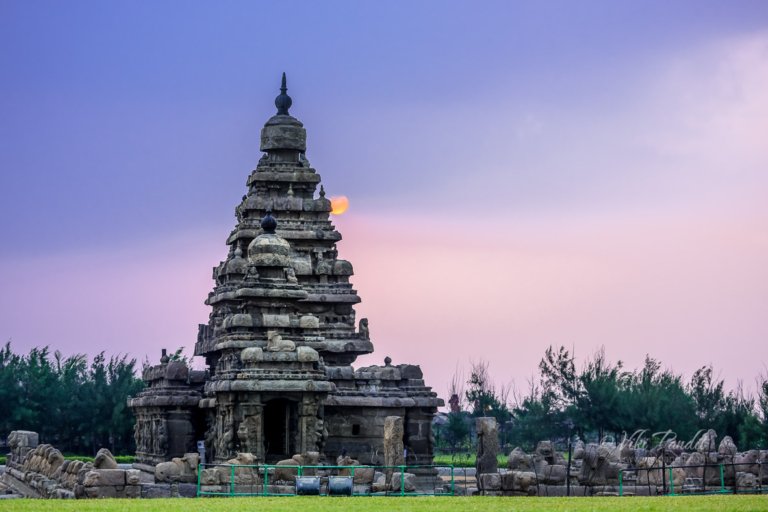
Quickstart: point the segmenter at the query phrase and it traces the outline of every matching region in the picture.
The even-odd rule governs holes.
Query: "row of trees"
[[[454,378],[450,391],[459,399],[437,434],[443,449],[454,452],[468,442],[472,416],[494,416],[499,423],[502,443],[511,446],[520,445],[530,450],[541,439],[565,440],[577,434],[582,440],[601,440],[610,437],[617,441],[638,431],[644,431],[644,436],[649,443],[653,434],[672,431],[679,441],[692,440],[701,429],[715,429],[719,436],[730,435],[741,449],[768,447],[768,376],[758,377],[756,398],[745,394],[740,385],[736,390],[726,391],[723,381],[715,378],[712,366],[700,367],[687,383],[683,376],[663,367],[658,360],[646,356],[642,369],[626,370],[621,361],[614,363],[608,361],[603,350],[598,351],[578,370],[573,354],[563,347],[556,349],[549,347],[539,365],[539,378],[531,382],[524,395],[513,393],[509,387],[496,388],[489,377],[487,362],[474,363],[464,391],[462,379]]]
[[[135,394],[143,388],[143,382],[136,375],[136,360],[121,356],[112,356],[107,360],[103,352],[95,356],[90,362],[82,353],[64,358],[58,350],[51,354],[48,348],[34,348],[26,355],[14,354],[9,341],[0,351],[0,437],[4,437],[12,430],[32,430],[40,433],[41,441],[53,444],[64,452],[80,454],[93,454],[101,447],[108,447],[116,454],[134,453],[133,429],[134,418],[126,403],[127,397]]]

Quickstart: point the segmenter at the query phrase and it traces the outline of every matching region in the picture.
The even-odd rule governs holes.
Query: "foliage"
[[[451,453],[456,453],[464,444],[468,440],[470,431],[466,414],[461,412],[452,412],[447,415],[447,421],[443,429],[443,435],[444,441]]]
[[[746,396],[740,385],[736,390],[726,391],[722,380],[715,379],[712,366],[705,366],[696,371],[688,384],[681,376],[668,369],[663,369],[660,361],[647,356],[641,369],[626,371],[622,362],[611,363],[602,348],[586,360],[581,368],[577,368],[575,357],[568,349],[549,347],[539,363],[539,380],[531,381],[527,395],[516,396],[510,412],[504,395],[496,392],[488,377],[487,363],[473,364],[467,397],[474,415],[481,413],[496,417],[503,426],[504,417],[497,411],[509,411],[512,420],[505,441],[531,451],[540,439],[558,440],[563,448],[567,439],[575,434],[585,440],[621,439],[638,431],[645,431],[648,439],[655,433],[659,439],[666,431],[683,441],[691,440],[700,429],[714,429],[720,438],[730,435],[741,450],[768,446],[768,376],[760,376],[757,398]]]
[[[498,424],[502,444],[506,444],[507,437],[512,416],[508,406],[508,399],[509,389],[504,387],[497,390],[490,377],[488,370],[488,362],[482,360],[476,363],[472,363],[470,377],[467,382],[468,388],[465,393],[466,399],[471,407],[470,413],[472,417],[480,417],[485,416],[494,417]]]
[[[373,497],[342,499],[329,499],[325,497],[258,497],[236,498],[172,499],[135,500],[125,499],[85,500],[7,500],[2,508],[9,512],[112,511],[187,512],[191,507],[212,512],[235,512],[257,510],[265,512],[299,509],[309,509],[320,512],[346,512],[351,506],[362,512],[397,511],[429,512],[438,511],[445,512],[464,511],[503,512],[511,510],[522,512],[544,512],[554,510],[567,510],[573,512],[627,512],[641,510],[645,512],[658,512],[672,509],[682,512],[748,512],[765,511],[765,496],[747,495],[722,495],[718,496],[653,497],[583,497],[573,498],[511,497],[507,498],[487,497]]]
[[[47,442],[66,452],[95,454],[99,447],[108,447],[114,453],[133,453],[133,416],[126,404],[127,397],[141,391],[143,383],[135,374],[136,360],[121,356],[111,356],[108,361],[103,352],[95,356],[90,363],[85,355],[77,354],[64,358],[60,352],[50,353],[48,347],[31,349],[27,356],[14,354],[9,341],[0,351],[0,436],[6,436],[11,430],[31,430],[39,433],[41,442]]]

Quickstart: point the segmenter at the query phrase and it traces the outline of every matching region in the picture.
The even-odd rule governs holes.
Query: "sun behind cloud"
[[[331,214],[337,215],[341,215],[348,209],[349,205],[349,199],[345,196],[334,196],[330,198],[332,210],[331,209]]]

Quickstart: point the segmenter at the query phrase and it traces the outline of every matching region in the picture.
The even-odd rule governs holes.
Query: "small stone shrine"
[[[373,352],[367,318],[356,321],[354,305],[361,301],[349,280],[353,273],[351,263],[338,258],[336,244],[342,237],[330,221],[331,203],[306,156],[306,132],[302,123],[288,113],[291,106],[284,75],[280,95],[276,98],[277,114],[268,120],[261,132],[261,151],[265,152],[247,181],[248,192],[236,208],[237,225],[226,240],[229,250],[226,259],[213,269],[214,288],[205,302],[212,308],[208,323],[200,326],[194,354],[205,358],[206,372],[193,371],[164,354],[160,364],[143,371],[147,388],[128,402],[136,417],[137,460],[142,464],[152,466],[196,450],[196,440],[204,440],[207,462],[222,462],[248,452],[259,462],[272,463],[299,454],[318,452],[329,462],[343,454],[365,464],[383,464],[385,417],[398,416],[403,419],[403,443],[409,465],[431,464],[433,451],[431,420],[442,400],[425,385],[419,365],[393,364],[387,357],[384,365],[353,369],[356,357]]]

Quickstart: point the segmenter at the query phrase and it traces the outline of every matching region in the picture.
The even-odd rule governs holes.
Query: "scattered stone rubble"
[[[768,484],[768,450],[751,450],[739,453],[732,439],[726,435],[717,445],[717,435],[714,430],[709,430],[699,439],[694,452],[687,452],[672,444],[648,450],[612,443],[584,443],[580,441],[573,446],[572,461],[569,473],[568,462],[555,449],[552,441],[540,441],[532,455],[517,447],[508,455],[507,468],[499,471],[487,471],[478,464],[477,489],[469,489],[469,494],[477,493],[492,496],[590,496],[615,495],[619,493],[619,472],[622,472],[622,490],[625,495],[656,495],[668,492],[673,488],[678,493],[720,490],[721,486],[720,464],[723,468],[723,482],[728,491],[756,491],[760,486]],[[482,429],[490,431],[495,420],[484,417]],[[478,432],[482,428],[478,420]]]
[[[727,435],[717,444],[717,435],[714,430],[708,430],[698,441],[694,451],[688,452],[671,443],[650,450],[636,449],[629,444],[601,443],[584,443],[579,441],[573,446],[571,467],[550,441],[540,441],[533,454],[528,454],[518,447],[510,452],[506,469],[495,470],[488,450],[490,443],[478,444],[477,488],[467,488],[467,493],[494,496],[586,496],[619,495],[619,473],[622,472],[622,491],[624,495],[655,495],[667,493],[673,488],[678,493],[721,490],[721,464],[724,487],[730,491],[744,492],[755,491],[768,483],[768,450],[755,450],[739,453],[732,439]],[[495,431],[495,418],[480,418],[477,422],[478,436],[482,433],[484,439]]]
[[[65,460],[60,451],[48,444],[39,444],[38,434],[30,431],[13,431],[9,436],[9,446],[11,450],[7,457],[6,470],[2,477],[4,485],[23,496],[41,498],[64,498],[139,497],[141,492],[140,470],[132,469],[121,469],[108,449],[100,449],[93,463],[76,460]]]
[[[49,444],[40,444],[37,432],[15,431],[8,436],[11,452],[8,456],[6,471],[0,475],[0,489],[23,497],[42,498],[106,498],[111,497],[134,498],[179,497],[196,497],[198,477],[202,493],[228,494],[232,489],[237,493],[262,493],[266,483],[266,492],[272,494],[292,494],[296,492],[297,466],[303,466],[302,476],[320,476],[325,493],[330,476],[348,476],[358,494],[414,492],[423,477],[410,472],[386,471],[383,467],[367,466],[345,454],[330,462],[318,451],[297,454],[265,468],[252,453],[242,452],[222,463],[202,468],[199,474],[200,456],[196,453],[189,453],[155,465],[152,472],[121,468],[109,450],[101,448],[92,462],[65,460],[62,454]],[[387,417],[384,421],[387,433],[382,442],[387,461],[394,465],[403,466],[405,462],[403,455],[403,419],[399,417]],[[439,480],[433,476],[433,484]]]

